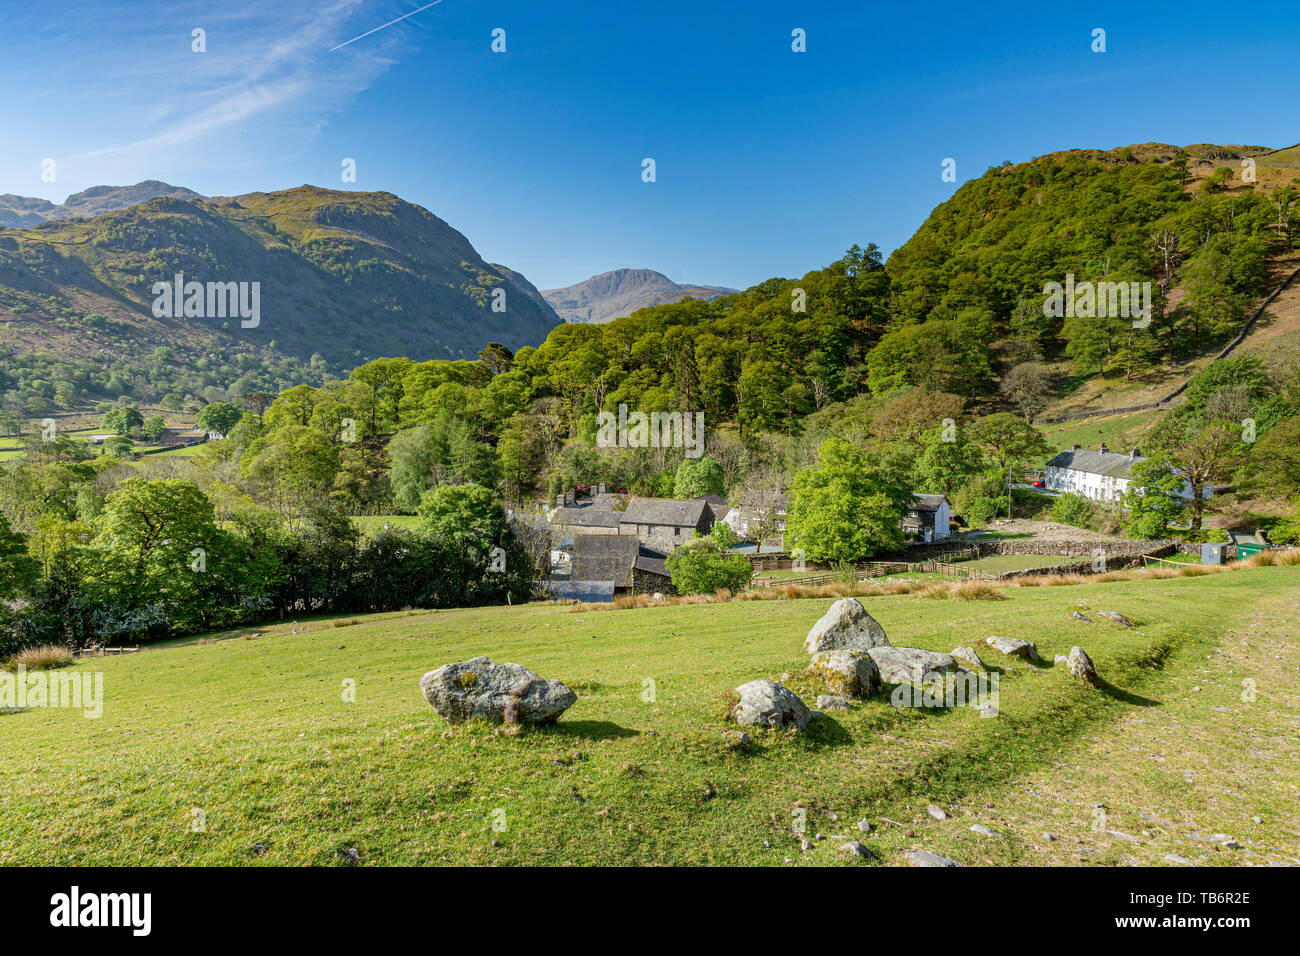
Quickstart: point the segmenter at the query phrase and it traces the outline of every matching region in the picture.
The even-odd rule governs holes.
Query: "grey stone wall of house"
[[[670,578],[654,573],[634,568],[632,576],[632,593],[662,593],[666,595],[673,595],[677,593],[671,582]]]

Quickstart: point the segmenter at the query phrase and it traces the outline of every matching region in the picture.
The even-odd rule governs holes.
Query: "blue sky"
[[[61,201],[87,186],[159,179],[215,196],[312,184],[343,189],[386,190],[424,206],[464,233],[485,258],[517,269],[542,288],[566,285],[611,268],[649,266],[681,281],[744,287],[775,275],[794,276],[829,263],[853,243],[897,247],[956,186],[940,179],[943,158],[955,158],[959,183],[995,164],[1073,147],[1108,147],[1146,141],[1246,143],[1282,147],[1300,142],[1300,105],[1293,76],[1300,43],[1300,12],[1293,3],[1065,4],[1042,5],[717,2],[562,3],[445,1],[340,49],[331,48],[423,5],[426,0],[322,0],[316,3],[3,2],[6,27],[0,34],[0,191]],[[341,182],[343,159],[356,159],[357,183]],[[1106,29],[1106,53],[1091,52],[1093,29]],[[793,29],[806,30],[807,52],[791,51]],[[506,53],[489,49],[495,28],[506,30]],[[656,160],[656,183],[641,181],[645,157]],[[191,51],[195,28],[206,30],[206,53]],[[46,158],[55,159],[55,182],[41,180]]]

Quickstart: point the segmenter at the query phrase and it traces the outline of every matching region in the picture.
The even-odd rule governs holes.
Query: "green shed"
[[[1228,534],[1237,548],[1237,560],[1243,560],[1271,547],[1264,539],[1262,532],[1257,530],[1251,533],[1233,532],[1229,531]]]

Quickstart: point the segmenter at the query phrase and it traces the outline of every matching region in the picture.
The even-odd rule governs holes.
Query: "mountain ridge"
[[[677,303],[687,296],[710,301],[723,295],[734,294],[739,290],[724,287],[677,283],[655,270],[624,268],[602,273],[570,286],[542,291],[542,295],[565,322],[601,323],[630,314],[640,308],[656,305]]]
[[[513,349],[538,344],[560,320],[528,280],[515,271],[487,263],[463,234],[429,211],[386,192],[337,191],[306,185],[291,189],[226,197],[160,197],[88,218],[49,219],[32,225],[0,229],[0,344],[78,355],[132,356],[159,346],[279,353],[304,361],[316,354],[341,368],[366,357],[395,352],[418,358],[472,358],[486,341],[498,341]],[[259,282],[262,319],[256,328],[242,328],[227,317],[168,319],[153,316],[154,283],[171,281],[176,273],[198,282]],[[76,195],[80,209],[127,198],[113,186]]]

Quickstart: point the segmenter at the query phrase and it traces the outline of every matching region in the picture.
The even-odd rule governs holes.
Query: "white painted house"
[[[1112,452],[1103,443],[1097,451],[1082,448],[1076,444],[1072,450],[1060,452],[1046,464],[1045,486],[1048,491],[1077,494],[1098,501],[1120,502],[1127,491],[1131,480],[1133,465],[1146,460],[1135,447],[1128,454]],[[1181,492],[1182,497],[1190,501],[1193,496],[1191,486],[1185,482]],[[1213,488],[1207,483],[1202,496],[1207,500],[1212,496]]]
[[[916,494],[914,498],[914,503],[902,523],[904,532],[916,534],[927,542],[943,540],[950,535],[951,510],[949,501],[943,494]]]

